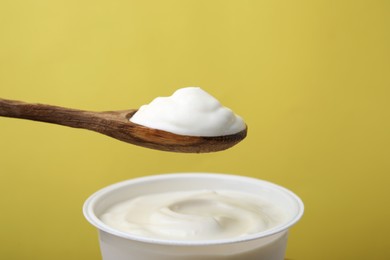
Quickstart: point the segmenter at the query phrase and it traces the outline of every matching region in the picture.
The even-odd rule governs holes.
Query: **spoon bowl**
[[[95,112],[42,104],[36,104],[19,101],[3,99],[0,98],[0,116],[38,121],[94,131],[131,144],[148,148],[165,151],[187,153],[204,153],[221,151],[229,148],[235,145],[245,138],[247,134],[247,128],[237,133],[230,135],[212,137],[180,135],[165,131],[151,128],[136,124],[129,120],[137,110],[135,109],[116,111]]]

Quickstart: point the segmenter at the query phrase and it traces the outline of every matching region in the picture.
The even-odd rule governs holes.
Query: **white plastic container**
[[[101,252],[104,260],[200,260],[216,260],[220,259],[233,260],[283,260],[286,251],[288,229],[300,219],[303,213],[304,207],[300,198],[290,191],[275,184],[257,179],[235,175],[208,173],[172,173],[138,178],[125,181],[106,187],[90,196],[84,204],[84,215],[91,224],[98,228]],[[213,240],[191,241],[155,239],[133,235],[113,229],[102,222],[99,217],[108,208],[114,204],[135,197],[148,194],[175,191],[195,190],[196,189],[215,189],[234,190],[259,195],[291,213],[289,221],[260,233],[236,238]]]

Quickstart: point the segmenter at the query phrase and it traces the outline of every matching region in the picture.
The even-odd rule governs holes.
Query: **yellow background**
[[[307,206],[304,217],[291,231],[287,259],[300,260],[390,259],[390,199],[390,137],[390,2],[377,0],[357,1],[327,0],[314,1],[184,0],[95,1],[65,0],[1,0],[0,5],[0,97],[97,111],[136,108],[158,96],[167,96],[180,87],[200,86],[243,117],[249,126],[248,137],[241,144],[224,152],[198,155],[160,152],[130,145],[93,132],[18,119],[0,118],[0,259],[58,259],[78,259],[91,260],[100,258],[96,231],[84,218],[81,211],[83,202],[90,194],[107,185],[130,178],[158,173],[189,171],[225,172],[257,177],[285,186],[300,195]]]

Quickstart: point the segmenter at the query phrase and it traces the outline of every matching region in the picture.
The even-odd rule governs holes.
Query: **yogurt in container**
[[[209,173],[171,173],[132,179],[109,186],[91,195],[84,205],[84,215],[91,224],[98,228],[101,252],[104,260],[126,260],[130,259],[145,260],[213,260],[218,259],[241,260],[284,260],[288,231],[303,215],[303,204],[297,195],[278,185],[258,179],[229,174]]]

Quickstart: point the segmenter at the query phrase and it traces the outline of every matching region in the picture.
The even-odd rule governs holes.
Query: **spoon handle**
[[[20,101],[10,100],[0,98],[0,116],[38,121],[62,125],[77,128],[84,128],[94,130],[96,130],[97,122],[102,119],[99,117],[99,113],[74,109],[67,108],[56,106],[41,104],[28,103]]]

